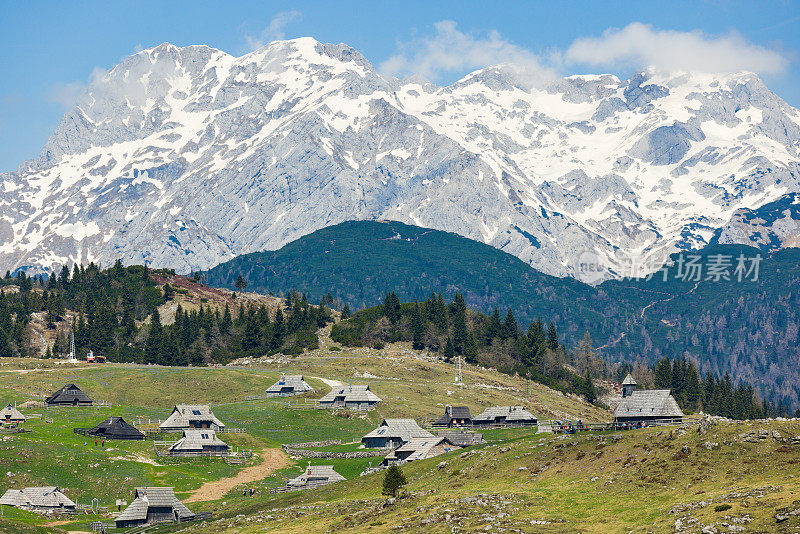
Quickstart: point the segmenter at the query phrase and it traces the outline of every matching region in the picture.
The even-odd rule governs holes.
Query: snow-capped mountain
[[[208,268],[242,253],[275,248],[320,228],[350,219],[392,219],[456,233],[494,245],[523,259],[543,272],[594,281],[609,274],[594,272],[593,262],[619,273],[632,262],[641,273],[656,267],[675,249],[703,246],[739,210],[756,208],[800,189],[800,113],[768,90],[754,74],[710,75],[642,72],[623,82],[614,76],[572,76],[535,90],[522,85],[511,69],[496,67],[480,70],[445,88],[417,78],[398,80],[383,77],[354,48],[302,39],[275,42],[239,58],[205,46],[176,47],[166,44],[137,53],[93,81],[47,143],[39,157],[0,177],[0,269],[49,268],[63,263],[116,260],[174,268],[180,272]]]

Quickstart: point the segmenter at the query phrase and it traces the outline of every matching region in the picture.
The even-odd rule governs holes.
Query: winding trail
[[[238,485],[249,483],[264,479],[277,470],[287,466],[292,462],[280,448],[266,448],[261,453],[262,459],[260,463],[243,469],[233,477],[206,482],[191,495],[185,502],[194,502],[215,500],[223,497]]]

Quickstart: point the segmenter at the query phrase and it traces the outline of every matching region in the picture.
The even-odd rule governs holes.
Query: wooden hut
[[[441,432],[437,435],[447,438],[452,443],[461,447],[465,447],[473,445],[485,443],[482,433],[460,430],[450,430]]]
[[[624,397],[613,413],[613,418],[615,425],[623,426],[628,425],[651,424],[659,423],[668,424],[679,423],[684,415],[668,388],[659,390],[635,390],[628,396]]]
[[[216,432],[209,429],[188,429],[183,431],[183,437],[169,447],[168,451],[171,456],[190,456],[201,455],[224,456],[229,455],[229,446],[216,436]]]
[[[62,493],[57,487],[28,487],[21,489],[8,489],[0,499],[0,505],[5,505],[41,513],[54,513],[74,511],[76,508],[76,504]]]
[[[347,408],[363,410],[367,410],[372,408],[382,400],[371,391],[368,385],[347,385],[333,388],[329,393],[322,397],[319,401],[320,406],[328,408]]]
[[[110,417],[86,432],[87,436],[88,435],[105,439],[118,440],[145,440],[145,435],[136,428],[128,423],[121,417]]]
[[[432,427],[447,428],[470,426],[473,424],[473,418],[468,407],[464,406],[446,406],[445,410],[445,414],[432,423]]]
[[[474,426],[534,426],[538,425],[538,418],[526,410],[521,406],[496,406],[486,408],[482,413],[474,418],[473,423]]]
[[[281,377],[276,383],[269,387],[266,391],[268,397],[281,397],[297,395],[313,391],[313,389],[304,379],[303,375],[281,375]]]
[[[93,400],[75,384],[67,384],[45,399],[45,402],[49,405],[74,406],[88,406],[93,404]]]
[[[208,405],[191,405],[179,404],[174,407],[172,412],[168,418],[164,422],[159,425],[160,430],[168,432],[175,432],[195,428],[209,429],[217,431],[225,428],[225,426],[213,413]]]
[[[455,443],[445,436],[433,436],[429,438],[413,438],[409,441],[391,452],[383,460],[382,465],[397,465],[417,460],[432,458],[463,447]]]
[[[396,448],[408,442],[413,438],[433,438],[433,435],[420,427],[414,419],[384,419],[379,427],[365,435],[361,440],[367,448]]]
[[[176,498],[172,487],[140,487],[135,489],[134,498],[121,514],[114,519],[117,528],[128,528],[160,522],[181,521],[194,518],[196,514],[192,512],[180,501]]]
[[[342,475],[335,471],[332,465],[321,465],[313,466],[309,465],[303,473],[297,477],[287,481],[286,486],[294,490],[304,489],[346,480]]]
[[[5,424],[18,424],[26,421],[26,417],[13,406],[9,404],[0,411],[0,423]]]

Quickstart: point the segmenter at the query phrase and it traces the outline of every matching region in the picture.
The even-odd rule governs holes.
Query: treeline
[[[45,356],[61,357],[69,352],[70,332],[74,333],[76,355],[82,356],[90,350],[97,356],[116,361],[170,365],[200,365],[211,362],[224,363],[238,357],[275,353],[296,354],[318,346],[316,330],[331,321],[331,297],[317,307],[309,303],[306,296],[293,291],[287,294],[282,303],[270,311],[265,305],[241,304],[233,309],[204,306],[188,311],[177,305],[173,324],[163,325],[157,307],[174,298],[179,290],[166,283],[161,290],[152,275],[172,276],[172,271],[153,271],[143,266],[124,267],[118,261],[111,269],[101,270],[93,264],[86,267],[64,268],[60,274],[44,281],[41,277],[27,278],[23,272],[11,279],[20,290],[0,295],[0,356],[38,356],[40,342],[26,340],[27,327],[34,313],[43,313],[48,328],[58,329],[53,346],[47,346]],[[67,309],[72,313],[71,321],[65,323]]]
[[[756,419],[781,416],[792,416],[789,405],[762,401],[751,384],[742,381],[735,385],[729,373],[718,379],[711,371],[701,376],[693,362],[682,356],[678,359],[661,358],[649,367],[625,365],[619,367],[616,371],[616,377],[620,381],[629,371],[641,385],[658,389],[670,389],[675,399],[683,411],[687,413],[703,412],[739,420]],[[800,417],[800,409],[793,414]]]
[[[332,340],[347,346],[370,346],[380,348],[387,342],[408,341],[417,350],[427,349],[441,353],[445,361],[451,363],[460,355],[468,363],[479,364],[508,373],[517,373],[559,390],[584,395],[591,403],[597,398],[590,371],[584,377],[568,369],[566,365],[571,356],[559,340],[559,334],[553,321],[546,325],[541,319],[533,322],[527,330],[520,329],[513,312],[509,310],[502,316],[497,308],[492,315],[488,316],[467,308],[463,296],[457,293],[448,305],[441,294],[432,294],[422,302],[402,303],[394,292],[386,293],[383,304],[360,311],[349,318],[333,325],[331,335]]]

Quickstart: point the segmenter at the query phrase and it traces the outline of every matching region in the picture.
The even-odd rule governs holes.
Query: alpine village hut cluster
[[[443,414],[429,423],[436,436],[409,418],[385,418],[380,425],[362,437],[362,448],[385,450],[387,454],[374,470],[435,457],[456,450],[485,442],[482,435],[473,429],[499,427],[533,427],[538,425],[538,418],[522,406],[490,406],[474,417],[468,407],[447,405]],[[216,435],[227,427],[216,417],[208,404],[176,404],[167,418],[158,426],[161,433],[181,433],[181,437],[167,447],[168,454],[178,456],[221,456],[230,454],[230,447]],[[622,399],[613,412],[613,425],[628,428],[638,425],[679,422],[684,416],[669,390],[638,390],[636,381],[629,374],[623,382]],[[129,528],[169,521],[180,522],[198,517],[176,497],[172,487],[136,487],[132,501],[115,519],[116,528]],[[43,513],[73,513],[77,506],[55,486],[8,489],[0,499],[0,504]],[[362,411],[374,408],[382,400],[366,385],[336,385],[318,401],[319,407]],[[144,440],[146,435],[119,416],[111,416],[89,429],[74,429],[77,433],[110,440]],[[285,482],[288,491],[311,488],[345,480],[331,465],[313,465],[309,466],[299,475]],[[266,398],[289,397],[315,391],[301,375],[283,375],[266,390]],[[50,406],[93,406],[93,400],[75,384],[69,383],[47,397],[45,403]],[[0,413],[0,424],[15,425],[26,421],[26,416],[9,403]]]

